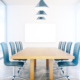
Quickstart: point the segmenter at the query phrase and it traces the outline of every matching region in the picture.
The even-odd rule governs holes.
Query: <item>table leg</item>
[[[34,59],[30,59],[30,79],[34,79]]]
[[[49,79],[53,79],[53,59],[49,59]]]
[[[36,68],[36,59],[34,59],[34,65]]]
[[[46,59],[46,67],[50,66],[49,65],[49,61],[50,60]]]

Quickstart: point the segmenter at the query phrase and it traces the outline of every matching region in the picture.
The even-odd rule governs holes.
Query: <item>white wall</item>
[[[14,41],[22,41],[23,43],[24,48],[27,47],[51,47],[56,46],[56,47],[58,46],[58,42],[61,41],[70,41],[75,42],[75,6],[65,5],[49,5],[49,9],[46,11],[45,12],[47,13],[46,20],[44,21],[37,21],[36,18],[37,18],[36,15],[37,12],[39,12],[34,9],[35,7],[35,5],[31,6],[27,5],[29,6],[25,5],[8,5],[7,10],[8,10],[7,13],[7,31],[8,29],[7,34],[7,39],[8,43],[10,41],[16,42]],[[24,36],[25,32],[24,34],[25,23],[51,23],[56,24],[57,29],[56,42],[57,43],[25,43],[24,40]]]
[[[2,42],[6,42],[6,26],[5,25],[6,23],[5,20],[6,22],[5,17],[5,6],[2,2],[1,0],[0,1],[0,43]],[[1,58],[2,56],[2,52],[1,54],[2,49],[0,44],[0,56]]]
[[[76,41],[79,42],[80,42],[80,1],[76,6]]]

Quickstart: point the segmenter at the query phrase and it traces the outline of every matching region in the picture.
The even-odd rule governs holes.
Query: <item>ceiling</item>
[[[3,0],[6,4],[11,5],[37,5],[40,0]],[[78,3],[79,1],[80,3],[80,0],[44,0],[47,5],[74,5]]]

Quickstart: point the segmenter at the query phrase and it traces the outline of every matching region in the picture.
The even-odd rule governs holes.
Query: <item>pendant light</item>
[[[37,20],[45,20],[45,18],[43,17],[38,17]]]
[[[42,11],[40,11],[35,15],[47,15],[44,11],[40,10]]]
[[[44,1],[45,0],[39,0],[41,1],[37,4],[35,9],[38,10],[44,10],[48,9],[48,7]]]

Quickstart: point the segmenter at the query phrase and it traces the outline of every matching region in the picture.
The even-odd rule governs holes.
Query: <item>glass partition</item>
[[[6,4],[5,6],[4,2],[0,1],[0,44],[2,42],[6,42]],[[0,59],[3,55],[2,54],[1,47],[0,45]]]

